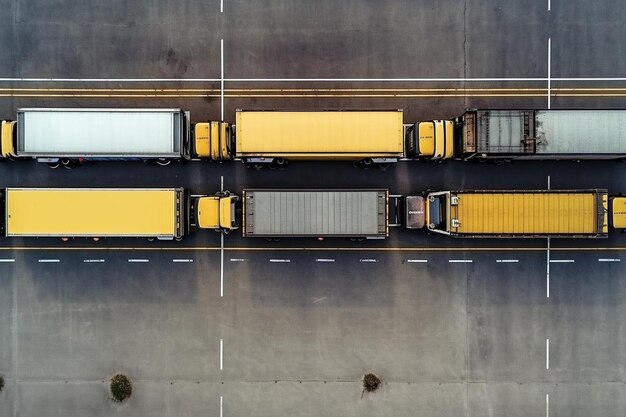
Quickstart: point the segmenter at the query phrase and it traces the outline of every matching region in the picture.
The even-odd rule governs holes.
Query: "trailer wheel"
[[[282,169],[286,168],[288,164],[288,160],[287,160],[283,158],[276,158],[274,161],[275,164],[277,168]]]
[[[53,169],[57,169],[60,165],[60,163],[59,162],[55,162],[53,163],[49,163],[47,164],[49,168]]]
[[[156,160],[156,163],[161,166],[167,166],[171,164],[171,160],[164,158],[160,158]]]
[[[60,161],[62,166],[67,169],[72,169],[76,167],[76,164],[74,160],[70,159],[61,159],[61,161]]]
[[[181,237],[177,237],[176,236],[175,241],[179,242],[183,240],[183,238]]]
[[[364,169],[369,169],[373,164],[373,162],[371,158],[367,158],[360,161],[360,166]]]

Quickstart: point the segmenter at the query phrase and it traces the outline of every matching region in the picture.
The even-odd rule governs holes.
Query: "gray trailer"
[[[18,110],[14,148],[12,157],[34,158],[41,162],[54,163],[83,159],[135,159],[154,160],[164,163],[178,159],[190,159],[190,128],[189,113],[178,109],[105,109],[49,108],[27,108]]]
[[[463,159],[544,159],[548,160],[609,159],[619,159],[626,158],[626,110],[471,110],[456,120],[456,132],[455,155]]]
[[[343,237],[377,239],[382,239],[388,236],[389,226],[396,226],[395,216],[393,224],[389,223],[389,213],[397,212],[396,208],[389,209],[390,196],[387,190],[243,190],[243,237]]]

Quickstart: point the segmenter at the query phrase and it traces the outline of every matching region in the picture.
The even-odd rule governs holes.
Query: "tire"
[[[76,167],[76,162],[71,159],[61,159],[60,162],[61,166],[62,166],[67,169],[72,169]]]
[[[361,168],[366,169],[372,168],[373,162],[370,158],[367,158],[362,160],[361,159],[360,164]]]
[[[160,166],[166,166],[170,165],[172,161],[168,159],[162,158],[160,158],[156,160],[156,163]]]
[[[54,169],[55,169],[59,168],[60,164],[61,163],[57,162],[55,163],[49,163],[47,164],[49,168]]]

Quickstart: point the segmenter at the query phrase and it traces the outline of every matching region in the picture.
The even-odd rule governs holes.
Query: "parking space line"
[[[550,11],[551,11],[551,0],[547,0],[547,10]]]
[[[220,417],[223,417],[223,396],[220,396]]]
[[[549,394],[546,394],[546,417],[549,417]]]
[[[173,259],[172,262],[175,263],[193,263],[193,259]]]
[[[618,258],[600,258],[599,257],[598,262],[620,262],[620,259]]]
[[[15,259],[11,258],[3,258],[5,259],[0,259],[0,263],[14,263],[15,261]]]
[[[60,263],[60,259],[39,259],[38,262],[41,263]]]
[[[221,121],[224,121],[224,65],[224,41],[222,38],[220,41],[220,59],[221,63],[220,82],[220,107]]]
[[[549,298],[550,296],[550,238],[547,238],[547,246],[546,255],[547,253],[546,262],[546,297]],[[550,185],[549,181],[550,177],[548,177],[548,189]]]
[[[547,108],[550,109],[551,107],[551,39],[549,36],[548,41],[548,50],[547,55],[548,53],[547,75]]]
[[[224,297],[224,233],[221,233],[220,236],[220,297]],[[224,192],[224,179],[223,174],[220,178],[220,192]],[[223,39],[222,41],[222,95],[223,93]],[[223,120],[223,95],[222,98],[222,106],[221,110],[222,114],[222,122]]]
[[[422,259],[407,259],[407,262],[410,263],[428,263],[428,260]]]
[[[546,340],[546,370],[549,370],[550,358],[550,341],[548,337]]]
[[[269,259],[269,262],[274,263],[290,263],[290,259]]]
[[[224,11],[224,0],[220,0],[220,13],[223,13]]]
[[[149,261],[149,259],[128,259],[128,262],[131,263],[148,263]]]
[[[570,259],[550,259],[549,263],[574,263],[575,261],[576,260]]]
[[[451,263],[473,263],[473,260],[469,259],[449,259],[448,262]]]
[[[223,370],[223,339],[220,339],[220,370]]]
[[[84,259],[83,262],[86,263],[103,263],[106,261],[103,259]]]
[[[499,263],[517,263],[520,261],[517,259],[497,259],[496,262]]]
[[[360,259],[360,262],[363,263],[376,263],[379,261],[376,259],[370,258],[366,258],[364,259]]]
[[[324,263],[334,263],[335,261],[335,259],[323,258],[318,258],[314,261]]]

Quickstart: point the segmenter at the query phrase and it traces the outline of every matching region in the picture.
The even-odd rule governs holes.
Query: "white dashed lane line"
[[[172,262],[177,263],[193,263],[193,259],[173,259]]]
[[[600,258],[599,257],[598,262],[620,262],[620,259],[616,258]]]
[[[447,261],[450,263],[471,263],[474,261],[470,259],[451,259]]]
[[[407,259],[406,262],[411,263],[428,263],[428,260],[422,259]]]
[[[15,261],[15,259],[0,259],[0,263],[14,263]]]
[[[315,260],[316,262],[325,263],[334,263],[335,261],[335,259],[323,258],[319,258]]]
[[[269,259],[269,262],[274,263],[290,263],[290,259]]]
[[[103,259],[86,259],[82,261],[85,263],[103,263],[106,261]]]
[[[546,370],[549,370],[550,364],[550,339],[546,339]]]
[[[517,263],[520,261],[516,259],[499,259],[495,261],[498,263]]]
[[[38,262],[41,263],[60,263],[60,259],[39,259]]]
[[[243,262],[246,260],[242,258],[232,258],[231,257],[230,262]]]
[[[131,263],[147,263],[150,261],[147,259],[128,259],[128,262]]]
[[[380,262],[376,259],[368,258],[366,259],[360,259],[360,262],[365,263],[375,263]]]
[[[550,259],[549,263],[574,263],[575,261],[576,260],[568,259]]]

